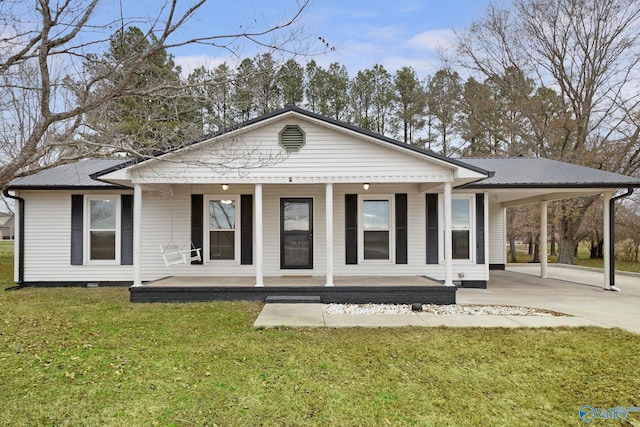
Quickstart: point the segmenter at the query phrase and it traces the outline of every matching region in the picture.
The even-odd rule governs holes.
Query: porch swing
[[[177,244],[171,241],[165,245],[160,245],[160,248],[164,262],[167,267],[178,264],[188,264],[193,261],[201,261],[201,248],[196,248],[190,240],[181,247]]]
[[[173,214],[171,217],[171,236],[169,242],[165,245],[160,245],[160,250],[166,267],[179,264],[188,264],[194,261],[202,261],[201,254],[201,248],[196,248],[191,240],[190,240],[181,246],[173,242],[173,229],[172,225],[173,219]]]

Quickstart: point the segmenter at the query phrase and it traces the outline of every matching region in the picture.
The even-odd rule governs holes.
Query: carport
[[[537,273],[537,266],[529,264],[509,264],[505,271],[496,271],[492,273],[487,289],[457,289],[457,304],[509,305],[530,307],[558,312],[587,319],[605,327],[619,327],[640,334],[640,277],[626,274],[617,277],[623,292],[605,292],[602,287],[602,272],[586,270],[572,266],[564,266],[548,265],[548,278],[541,279]]]
[[[628,196],[633,193],[634,188],[640,187],[640,180],[623,175],[542,158],[519,158],[479,158],[465,159],[465,163],[490,171],[494,171],[494,175],[480,182],[467,185],[464,188],[484,191],[488,194],[490,218],[489,228],[491,233],[489,245],[490,268],[496,270],[504,270],[506,265],[506,208],[536,203],[540,206],[540,255],[539,278],[549,278],[548,252],[546,243],[548,239],[548,202],[594,195],[603,195],[605,209],[603,209],[604,239],[604,273],[603,288],[607,290],[619,290],[615,286],[615,260],[613,256],[614,250],[615,201]],[[619,190],[623,190],[622,194],[615,195]]]

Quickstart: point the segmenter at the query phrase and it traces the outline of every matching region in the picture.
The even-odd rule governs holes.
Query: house
[[[14,220],[14,214],[8,213],[0,212],[0,239],[5,240],[14,240],[14,231],[15,227]]]
[[[23,285],[131,285],[131,301],[157,301],[248,298],[261,300],[271,295],[318,295],[324,300],[454,303],[456,286],[486,287],[491,270],[505,268],[505,207],[518,204],[541,203],[542,241],[546,241],[546,202],[589,194],[603,194],[607,202],[618,189],[640,186],[635,178],[540,158],[487,159],[453,159],[294,107],[288,107],[171,151],[143,159],[88,159],[14,180],[4,194],[17,200],[19,218],[15,281]],[[541,276],[546,272],[546,245],[542,245]],[[609,210],[605,210],[605,224],[610,224]]]

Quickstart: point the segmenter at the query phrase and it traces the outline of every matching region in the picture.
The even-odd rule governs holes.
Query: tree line
[[[313,60],[303,63],[291,59],[279,64],[270,52],[244,59],[234,68],[226,62],[211,68],[200,66],[184,79],[171,54],[161,49],[134,76],[132,83],[139,93],[115,100],[90,116],[84,136],[90,141],[103,144],[107,141],[128,141],[136,149],[171,146],[199,133],[212,133],[290,105],[298,107],[449,156],[494,156],[537,155],[552,158],[562,158],[562,144],[570,138],[575,126],[568,106],[559,93],[528,78],[516,67],[507,68],[503,74],[481,80],[471,77],[464,80],[457,71],[445,67],[421,79],[412,67],[405,66],[392,73],[380,64],[357,72],[352,78],[345,66],[335,62],[325,68]],[[113,35],[109,52],[104,55],[104,63],[123,61],[123,56],[135,57],[151,43],[137,27],[130,27]]]

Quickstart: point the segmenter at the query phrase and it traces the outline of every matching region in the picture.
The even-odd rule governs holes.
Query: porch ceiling
[[[503,207],[507,207],[537,203],[544,201],[552,201],[594,195],[610,192],[615,192],[615,189],[609,188],[515,188],[513,189],[494,189],[488,190],[490,203],[500,203]]]

